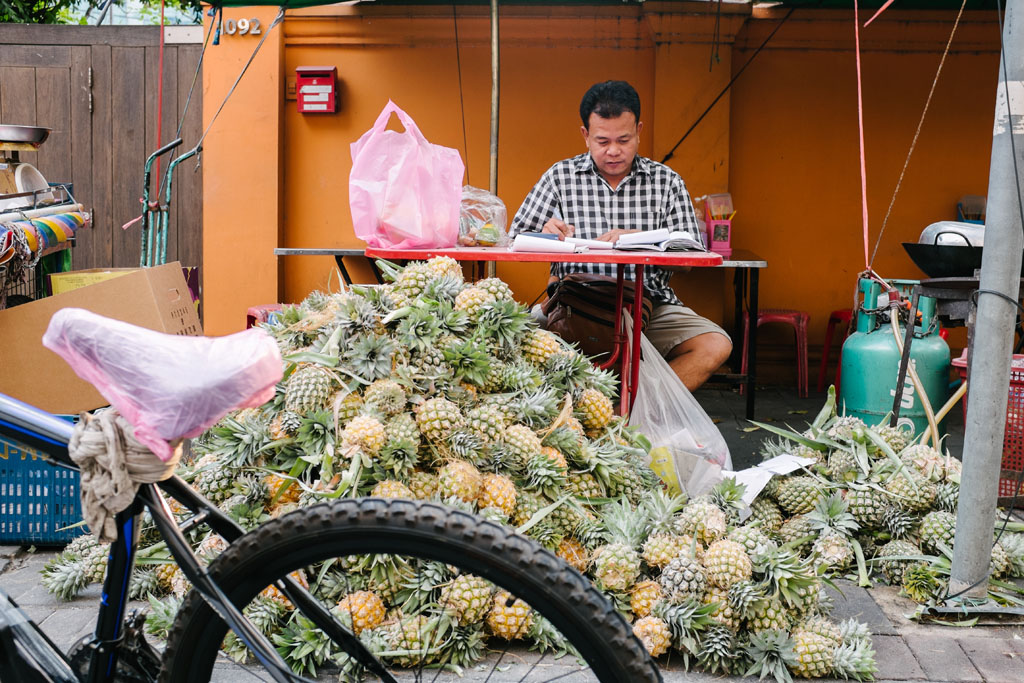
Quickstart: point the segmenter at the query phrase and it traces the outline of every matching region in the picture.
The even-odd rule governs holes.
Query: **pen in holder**
[[[704,215],[707,238],[706,242],[709,250],[725,257],[731,256],[732,250],[730,245],[731,239],[731,221],[736,212],[733,207],[731,195],[727,193],[707,195],[704,202]]]

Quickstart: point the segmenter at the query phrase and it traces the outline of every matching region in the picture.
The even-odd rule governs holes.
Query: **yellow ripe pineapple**
[[[494,295],[483,289],[473,286],[464,289],[456,296],[455,303],[455,309],[465,311],[470,318],[474,318],[478,315],[481,308],[487,304],[495,301]]]
[[[526,636],[532,622],[532,610],[524,601],[514,598],[508,591],[501,589],[494,596],[491,604],[491,608],[486,618],[487,627],[492,634],[506,640],[515,640]]]
[[[671,632],[666,622],[656,616],[645,616],[637,621],[633,626],[633,633],[643,644],[652,657],[657,657],[667,652],[671,644]]]
[[[280,505],[282,504],[297,503],[301,494],[301,488],[294,480],[286,478],[274,473],[270,473],[263,478],[266,484],[270,493],[270,499],[277,497],[276,503]]]
[[[679,533],[696,537],[700,543],[709,544],[726,535],[727,527],[727,522],[724,512],[716,505],[706,502],[692,502],[684,508],[676,523],[676,528]]]
[[[636,584],[630,594],[630,608],[636,618],[641,618],[649,616],[655,604],[663,598],[663,592],[660,585],[657,581],[649,580],[645,580]]]
[[[730,603],[728,590],[709,583],[703,602],[707,605],[715,604],[715,608],[707,615],[734,631],[738,629],[741,621],[740,616],[733,608]]]
[[[455,460],[444,466],[439,472],[438,478],[439,492],[442,498],[456,497],[466,502],[475,502],[480,495],[483,479],[476,467],[466,461]]]
[[[558,450],[550,446],[542,446],[541,451],[542,455],[553,464],[564,472],[568,468],[568,464],[564,455]]]
[[[364,415],[360,415],[349,421],[342,432],[341,439],[343,448],[357,446],[371,456],[376,455],[385,444],[385,429],[382,423],[374,417]]]
[[[576,404],[576,410],[585,429],[593,431],[603,429],[614,418],[614,406],[609,398],[596,389],[588,388],[582,392]]]
[[[180,569],[173,561],[165,564],[161,564],[156,567],[155,572],[156,577],[159,584],[164,590],[170,592],[173,588],[173,582],[177,574],[180,574]]]
[[[356,591],[345,596],[337,605],[338,609],[349,614],[351,618],[354,634],[358,636],[363,630],[376,628],[383,622],[386,610],[382,599],[375,593],[371,591]]]
[[[284,427],[284,419],[287,411],[283,411],[276,414],[272,420],[269,426],[270,435],[272,440],[280,440],[288,438],[290,435]]]
[[[466,415],[466,423],[469,430],[479,436],[485,444],[500,439],[505,425],[505,417],[503,411],[493,404],[482,403],[469,410]]]
[[[370,495],[374,497],[379,497],[393,499],[414,499],[415,497],[412,491],[404,484],[395,480],[382,480],[375,485]]]
[[[460,281],[464,280],[463,270],[459,262],[450,257],[444,256],[439,256],[429,259],[426,263],[428,269],[435,275],[441,277],[448,276],[456,278]]]
[[[652,567],[663,568],[669,564],[676,556],[685,553],[694,558],[695,553],[689,551],[695,546],[692,537],[668,533],[653,534],[644,542],[641,555],[645,562]]]
[[[582,438],[585,434],[585,430],[581,422],[575,416],[569,416],[564,420],[563,425],[564,426],[577,434]]]
[[[332,410],[336,412],[339,423],[344,424],[358,415],[362,409],[364,402],[362,397],[358,393],[352,392],[346,389],[342,389],[333,396],[331,400]]]
[[[483,476],[481,488],[477,503],[480,508],[498,508],[507,516],[511,516],[515,508],[517,493],[515,485],[509,477],[498,474],[490,473]]]
[[[714,585],[727,590],[737,582],[750,580],[752,573],[752,563],[744,547],[733,540],[723,539],[710,544],[704,554],[703,561],[707,577]]]
[[[523,356],[532,363],[538,366],[543,367],[551,356],[562,351],[562,346],[554,334],[545,330],[535,329],[528,332],[524,339],[522,349]]]
[[[836,649],[836,643],[828,638],[808,631],[798,630],[793,634],[795,663],[791,665],[794,674],[807,678],[817,678],[826,677],[832,670],[833,657]]]
[[[590,560],[589,554],[585,547],[577,540],[571,537],[565,537],[560,541],[555,554],[578,571],[582,573],[586,571]]]
[[[464,626],[481,621],[488,613],[492,606],[492,585],[483,578],[468,574],[462,574],[442,588],[439,604],[448,612],[452,614],[459,625]]]
[[[409,488],[412,493],[414,498],[420,500],[427,500],[433,497],[438,489],[438,479],[436,475],[432,473],[420,470],[414,470],[410,476]]]
[[[273,600],[289,610],[294,609],[294,606],[288,598],[274,585],[270,585],[261,591],[260,596]],[[288,575],[293,579],[302,587],[308,589],[309,585],[305,573],[301,570],[297,570]]]

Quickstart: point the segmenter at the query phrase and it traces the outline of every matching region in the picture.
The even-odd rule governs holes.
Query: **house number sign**
[[[233,19],[224,19],[224,32],[228,35],[260,35],[262,31],[260,19],[254,18],[248,19],[242,18],[237,20]]]

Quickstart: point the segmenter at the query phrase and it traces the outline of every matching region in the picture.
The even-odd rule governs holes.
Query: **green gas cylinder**
[[[856,331],[843,344],[839,406],[840,412],[859,417],[870,425],[877,425],[892,411],[901,357],[889,320],[878,315],[887,310],[887,297],[883,297],[880,304],[881,287],[877,282],[861,278],[859,289],[862,300],[857,315]],[[918,303],[921,318],[914,330],[910,359],[923,385],[933,412],[942,407],[948,398],[950,352],[947,344],[939,335],[939,325],[932,324],[935,316],[935,299],[921,296]],[[915,435],[927,430],[928,424],[922,401],[915,390],[908,373],[901,398],[899,424],[905,428],[912,425]],[[907,289],[912,281],[893,281]],[[906,330],[901,324],[900,329],[901,343]],[[940,423],[940,437],[945,431]]]

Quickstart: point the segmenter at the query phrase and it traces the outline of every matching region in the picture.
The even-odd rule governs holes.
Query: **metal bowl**
[[[904,242],[903,247],[916,265],[930,278],[963,277],[974,277],[975,270],[981,267],[983,247],[927,244]]]
[[[0,142],[5,143],[26,143],[38,148],[49,136],[51,129],[42,127],[17,125],[4,125],[0,124]]]

